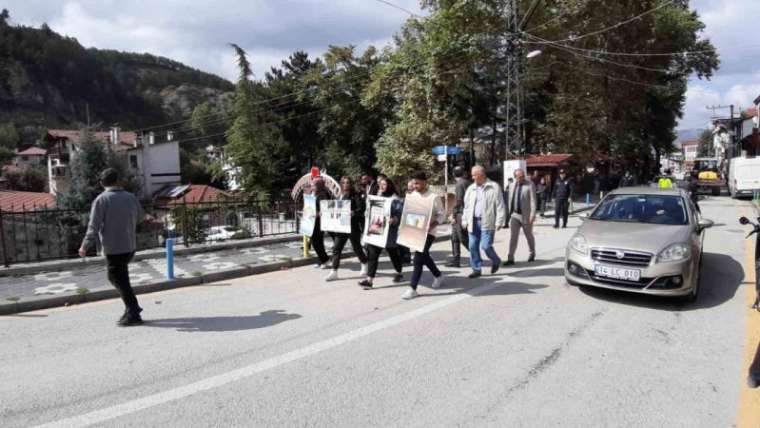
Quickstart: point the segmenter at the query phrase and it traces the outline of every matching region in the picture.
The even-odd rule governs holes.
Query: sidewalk
[[[142,255],[141,259],[130,264],[130,279],[136,294],[140,294],[252,275],[312,264],[316,262],[313,250],[307,258],[303,257],[302,236],[290,236],[268,243],[259,242],[256,246],[241,247],[240,242],[195,247],[174,257],[174,281],[166,280],[166,261],[163,253],[152,250]],[[103,258],[92,259],[87,263],[66,261],[41,265],[35,270],[33,266],[26,265],[14,275],[6,274],[0,278],[0,315],[3,315],[119,297],[118,292],[108,283]],[[438,240],[448,240],[450,236],[449,229],[439,231]],[[324,242],[329,254],[334,243],[328,237]],[[344,257],[354,257],[349,245],[344,252]],[[326,275],[326,271],[319,271],[319,275]]]

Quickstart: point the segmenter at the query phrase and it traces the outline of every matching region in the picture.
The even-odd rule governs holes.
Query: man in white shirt
[[[428,198],[433,200],[433,207],[426,242],[422,252],[415,251],[413,257],[413,271],[410,283],[410,288],[401,297],[406,300],[412,299],[418,296],[416,289],[422,275],[423,265],[428,267],[434,278],[432,285],[432,289],[439,289],[443,283],[443,278],[442,274],[431,257],[429,251],[435,239],[437,226],[445,221],[445,214],[442,203],[439,197],[428,189],[426,173],[419,171],[413,174],[412,178],[414,182],[414,193],[424,198]]]

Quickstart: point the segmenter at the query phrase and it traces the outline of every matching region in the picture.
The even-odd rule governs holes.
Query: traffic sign
[[[444,154],[453,155],[458,155],[464,152],[461,147],[453,146],[437,146],[432,149],[433,154],[438,155],[446,155]]]

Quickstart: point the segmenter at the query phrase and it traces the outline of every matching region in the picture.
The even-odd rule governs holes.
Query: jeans
[[[351,241],[352,248],[362,264],[367,263],[367,257],[361,244],[361,239],[360,237],[361,231],[357,228],[352,227],[351,234],[336,234],[333,248],[332,269],[335,270],[339,269],[341,259],[341,255],[347,241]]]
[[[367,276],[370,278],[374,278],[378,269],[379,257],[384,249],[373,245],[368,245],[367,249],[368,265],[368,271]],[[391,247],[386,249],[394,269],[399,275],[402,271],[402,264],[401,257],[398,250],[398,247]]]
[[[422,275],[422,271],[423,265],[428,267],[428,268],[435,278],[441,277],[441,273],[434,262],[429,253],[430,248],[435,240],[434,236],[428,234],[423,252],[415,251],[413,259],[413,272],[411,278],[410,285],[412,289],[416,290]]]
[[[124,303],[127,310],[133,315],[139,315],[141,309],[131,286],[129,276],[128,265],[135,253],[124,253],[126,254],[106,255],[107,270],[108,280],[118,291]]]
[[[480,252],[481,248],[494,265],[499,265],[501,261],[494,249],[493,246],[495,231],[493,230],[481,230],[481,220],[475,217],[469,237],[470,264],[473,271],[480,272],[482,267],[482,261]]]

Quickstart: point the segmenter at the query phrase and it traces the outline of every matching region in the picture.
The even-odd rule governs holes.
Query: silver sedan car
[[[607,195],[588,216],[582,216],[583,224],[569,242],[566,251],[565,276],[569,284],[597,287],[663,296],[678,296],[690,301],[696,300],[699,292],[699,274],[705,229],[712,227],[713,222],[702,218],[686,193],[678,188],[665,190],[647,187],[629,187],[616,190]]]

